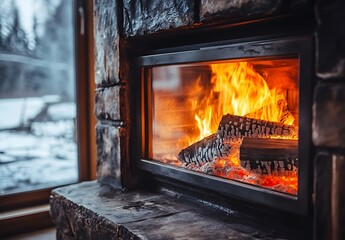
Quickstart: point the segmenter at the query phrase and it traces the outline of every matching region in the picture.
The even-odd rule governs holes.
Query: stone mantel
[[[234,211],[225,212],[183,200],[178,198],[156,193],[147,192],[142,190],[124,192],[96,182],[90,181],[59,188],[52,192],[50,200],[52,218],[57,228],[57,239],[155,239],[272,239],[297,239],[303,235],[288,236],[290,233],[272,230],[278,228],[278,223],[274,226],[268,227],[265,219],[259,220],[240,216]]]

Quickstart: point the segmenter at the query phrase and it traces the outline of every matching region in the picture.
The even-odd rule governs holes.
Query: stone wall
[[[160,0],[129,0],[123,2],[123,32],[125,37],[137,36],[166,31],[173,31],[177,29],[187,29],[193,27],[201,27],[206,24],[211,23],[224,22],[232,22],[232,23],[274,16],[280,14],[302,12],[311,7],[311,0],[305,0],[286,1],[264,0],[228,0],[224,1],[212,0],[199,0],[201,1],[187,0],[168,1]]]
[[[129,1],[124,1],[123,7],[124,23],[124,32],[125,36],[131,36],[142,35],[158,31],[190,26],[194,23],[194,0],[178,0],[174,1],[154,0],[131,0]]]
[[[310,6],[310,1],[306,0],[286,1],[262,0],[226,0],[222,1],[212,0],[201,0],[201,3],[199,11],[200,13],[200,20],[203,22],[218,20],[227,20],[231,19],[234,21],[244,21],[250,19],[259,19],[263,17],[273,16],[290,12],[295,12],[302,11]]]
[[[345,98],[345,30],[344,26],[345,22],[345,2],[340,0],[332,1],[326,1],[318,0],[316,10],[317,21],[316,36],[316,73],[318,82],[314,93],[313,114],[313,141],[316,147],[315,172],[315,239],[345,239],[345,231],[343,227],[345,223],[345,208],[343,204],[345,200],[344,182],[345,178]]]
[[[96,83],[95,104],[95,112],[98,122],[96,127],[97,155],[97,180],[115,187],[122,187],[131,185],[129,174],[126,179],[123,173],[126,172],[126,168],[129,161],[127,150],[128,134],[128,129],[126,125],[129,121],[127,102],[127,91],[125,79],[121,78],[122,71],[120,70],[123,64],[120,61],[120,47],[126,44],[121,40],[121,28],[122,21],[118,13],[122,10],[120,1],[108,0],[94,0],[94,27],[95,49],[95,79]]]

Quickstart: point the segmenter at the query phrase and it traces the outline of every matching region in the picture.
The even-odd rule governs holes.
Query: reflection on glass
[[[68,0],[1,0],[0,11],[0,133],[0,194],[6,194],[56,186],[68,183],[72,183],[78,181],[78,159],[76,137],[76,114],[74,40],[72,1]]]

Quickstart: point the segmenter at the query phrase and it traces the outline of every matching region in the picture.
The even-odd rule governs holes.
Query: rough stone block
[[[99,182],[103,183],[108,184],[114,187],[120,187],[122,182],[121,181],[121,134],[123,129],[118,128],[113,126],[98,124],[96,127],[96,134],[97,156],[97,178]]]
[[[321,153],[317,155],[315,162],[315,223],[314,221],[315,237],[316,240],[327,239],[345,239],[345,229],[342,227],[345,223],[345,208],[344,204],[345,198],[345,193],[343,185],[345,180],[345,156],[337,154],[327,153]]]
[[[333,227],[333,235],[334,239],[345,239],[345,231],[344,227],[345,223],[345,193],[344,189],[345,175],[345,155],[333,155],[332,176],[332,182],[333,186],[332,193],[332,209],[333,217],[332,215],[333,223],[332,221]]]
[[[117,120],[121,120],[121,114],[120,109],[121,105],[120,94],[120,86],[116,86],[116,87],[105,88],[96,90],[95,93],[95,114],[98,119]]]
[[[105,217],[107,214],[100,216],[94,212],[89,210],[84,206],[93,201],[96,207],[102,208],[101,201],[94,201],[94,200],[99,198],[96,191],[90,187],[90,183],[82,183],[68,188],[73,192],[67,193],[60,189],[54,190],[50,198],[50,202],[51,208],[50,213],[53,221],[57,229],[57,239],[125,239],[138,239],[136,238],[130,238],[134,236],[124,229],[120,233],[119,228],[121,227],[112,223]],[[99,184],[94,183],[95,186],[102,188]],[[70,200],[65,197],[71,195]],[[111,194],[112,189],[109,189],[109,194]],[[124,238],[119,238],[120,234]],[[79,188],[83,189],[81,192]]]
[[[124,32],[125,36],[133,36],[156,32],[160,30],[166,30],[176,28],[189,26],[194,23],[194,0],[177,0],[173,1],[155,0],[130,0],[128,1],[124,1]]]
[[[213,0],[201,0],[200,13],[200,17],[201,21],[208,21],[216,18],[220,18],[229,20],[242,19],[257,17],[263,17],[275,14],[281,12],[291,11],[303,8],[308,4],[309,0],[286,1],[264,0],[227,0],[223,1]]]
[[[313,141],[316,146],[327,147],[344,148],[345,146],[345,84],[321,84],[316,87],[314,98],[313,109]]]
[[[95,182],[84,182],[53,190],[50,201],[52,219],[56,226],[59,239],[158,239],[230,239],[306,239],[297,234],[290,228],[283,231],[273,230],[277,221],[265,226],[262,222],[262,214],[257,218],[243,216],[235,211],[224,213],[213,211],[209,207],[204,207],[164,195],[140,190],[124,192]]]
[[[317,51],[316,58],[317,74],[320,78],[327,79],[345,79],[345,26],[345,0],[324,1],[318,0],[316,6],[317,26],[316,37],[317,35],[316,47]]]
[[[317,154],[315,161],[315,185],[314,183],[315,189],[315,219],[314,223],[315,225],[315,237],[318,239],[326,239],[331,233],[332,229],[331,222],[332,224],[331,217],[331,196],[332,174],[332,160],[331,155],[325,154]]]
[[[111,85],[120,81],[119,76],[119,40],[120,36],[119,35],[117,7],[117,1],[113,0],[94,0],[94,28],[95,60],[95,81],[98,86],[103,85]]]

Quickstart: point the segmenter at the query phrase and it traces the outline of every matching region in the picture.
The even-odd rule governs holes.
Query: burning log
[[[285,125],[281,123],[277,123],[259,120],[250,118],[231,115],[224,115],[219,125],[217,133],[211,135],[191,145],[184,149],[178,154],[178,158],[180,161],[188,164],[193,163],[199,165],[203,163],[212,162],[217,159],[229,157],[234,153],[234,149],[238,149],[242,142],[243,137],[259,139],[257,138],[266,138],[261,140],[253,140],[246,143],[243,149],[243,157],[250,158],[246,160],[250,160],[257,161],[248,153],[252,150],[257,149],[259,150],[254,151],[258,155],[258,151],[262,153],[266,153],[263,157],[266,160],[280,160],[282,157],[275,158],[275,155],[279,156],[283,154],[284,157],[287,154],[284,148],[289,144],[293,145],[293,143],[289,142],[280,141],[280,146],[282,152],[280,155],[279,150],[272,151],[272,144],[279,141],[268,138],[271,136],[293,139],[297,139],[298,129],[294,126]],[[287,155],[295,157],[294,147]],[[268,142],[260,149],[258,142]],[[267,153],[265,152],[270,150],[273,154]],[[270,148],[266,148],[269,144]]]
[[[298,160],[296,159],[283,159],[285,160],[267,161],[243,160],[245,161],[241,160],[241,167],[242,167],[248,171],[253,173],[264,174],[280,175],[289,176],[289,174],[293,175],[297,172],[298,164]]]
[[[217,133],[222,139],[226,139],[235,137],[239,138],[244,137],[250,137],[267,138],[272,136],[277,137],[291,139],[298,139],[298,128],[293,125],[288,125],[281,123],[272,122],[261,120],[245,117],[238,116],[227,114],[222,117]]]
[[[250,160],[259,161],[264,160],[266,161],[275,160],[298,159],[298,144],[297,140],[278,139],[260,138],[244,138],[240,147],[240,160]]]
[[[250,171],[254,171],[261,174],[266,174],[292,172],[297,170],[298,160],[298,144],[297,140],[278,139],[260,138],[248,138],[244,137],[240,149],[240,154],[241,166]]]
[[[231,146],[227,144],[223,144],[222,139],[218,138],[218,135],[215,133],[199,141],[194,143],[186,148],[181,150],[181,151],[178,155],[178,159],[182,162],[189,164],[189,163],[193,163],[199,165],[203,163],[210,162],[214,161],[215,157],[227,157],[230,153]]]
[[[281,114],[279,122],[283,124],[292,123],[295,121],[295,117],[293,115],[289,110],[286,104],[284,107],[282,104],[281,109]],[[262,117],[262,111],[264,111],[264,109],[262,108],[252,113],[245,115],[245,117],[250,118],[258,119],[261,115]]]

